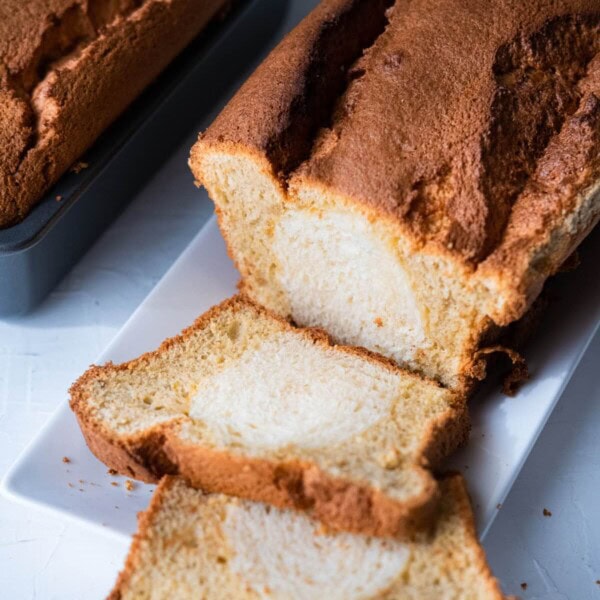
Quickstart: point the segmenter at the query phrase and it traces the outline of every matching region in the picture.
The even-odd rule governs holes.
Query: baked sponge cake
[[[24,218],[40,198],[138,95],[230,0],[0,0],[0,228],[11,226]]]
[[[493,600],[503,598],[500,588],[491,574],[477,540],[469,500],[461,476],[454,476],[441,481],[443,496],[440,515],[433,536],[421,536],[410,543],[323,531],[319,525],[304,515],[220,495],[206,495],[189,487],[177,478],[165,477],[155,492],[149,508],[139,519],[139,527],[123,570],[109,600],[182,599],[202,598],[209,600],[269,598],[275,600],[326,598],[330,600],[380,599],[425,600]]]
[[[365,0],[325,0],[275,49],[193,147],[190,164],[198,183],[205,186],[216,205],[220,226],[242,277],[242,289],[255,300],[301,325],[323,327],[338,341],[369,348],[455,388],[466,391],[481,372],[478,348],[527,311],[548,277],[552,275],[598,221],[600,158],[600,7],[597,1],[445,0],[379,1]]]
[[[179,473],[196,487],[309,512],[331,528],[385,536],[404,537],[433,523],[440,492],[430,470],[467,437],[468,419],[465,406],[452,392],[360,350],[332,345],[322,332],[298,329],[238,296],[212,309],[178,337],[168,340],[158,350],[125,364],[93,367],[73,386],[71,403],[89,447],[102,462],[123,474],[146,481],[157,481],[161,475]]]

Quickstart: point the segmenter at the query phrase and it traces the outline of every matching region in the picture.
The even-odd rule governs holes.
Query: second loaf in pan
[[[229,0],[0,0],[0,229],[22,220],[37,201],[110,124],[192,39]]]
[[[433,523],[439,498],[438,485],[429,470],[463,441],[469,429],[466,408],[453,393],[363,351],[331,345],[323,332],[296,329],[238,296],[212,309],[181,335],[165,342],[158,350],[123,365],[93,367],[73,386],[71,404],[90,448],[107,465],[123,474],[152,482],[167,473],[179,473],[200,489],[230,494],[309,512],[331,528],[383,536],[404,537]]]
[[[221,229],[243,278],[243,290],[254,299],[303,326],[323,326],[336,340],[380,352],[453,388],[467,390],[481,372],[478,349],[501,328],[523,316],[550,277],[598,221],[600,158],[600,5],[597,0],[492,0],[485,2],[474,0],[325,0],[269,56],[195,145],[189,162],[198,182],[205,185],[216,205]]]

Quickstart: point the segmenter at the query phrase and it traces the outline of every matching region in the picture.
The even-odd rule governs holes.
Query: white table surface
[[[197,128],[192,128],[180,148],[139,193],[131,205],[39,308],[27,316],[0,321],[0,478],[66,395],[69,385],[95,359],[200,228],[213,208],[196,190],[187,171],[186,158]],[[597,335],[535,447],[485,541],[490,563],[507,593],[519,594],[522,598],[575,599],[600,598],[600,536],[600,339]],[[73,600],[102,598],[110,590],[128,548],[107,538],[0,498],[0,598],[15,600],[31,598]],[[551,517],[542,516],[544,507],[553,512]]]

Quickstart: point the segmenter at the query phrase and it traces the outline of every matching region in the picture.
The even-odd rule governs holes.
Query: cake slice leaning
[[[276,600],[310,600],[317,597],[332,600],[376,599],[421,600],[501,600],[503,595],[486,562],[483,551],[477,541],[470,504],[462,477],[453,475],[441,481],[442,498],[441,509],[434,533],[430,536],[423,535],[410,542],[326,532],[314,521],[303,515],[221,495],[207,495],[188,486],[178,478],[166,477],[160,483],[146,512],[141,515],[138,529],[124,568],[109,598],[115,600],[171,599],[246,600],[265,598]]]
[[[156,481],[164,474],[182,474],[194,487],[270,503],[279,507],[307,510],[331,528],[384,536],[407,536],[433,522],[439,496],[437,484],[429,470],[467,437],[468,419],[465,404],[449,391],[362,350],[332,345],[324,332],[297,329],[241,297],[235,297],[210,310],[180,335],[167,341],[157,350],[125,364],[90,368],[71,389],[71,404],[91,451],[108,466],[125,475],[147,481]]]

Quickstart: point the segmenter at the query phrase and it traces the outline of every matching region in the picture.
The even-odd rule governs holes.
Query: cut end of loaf
[[[462,478],[455,476],[442,480],[443,501],[435,533],[409,542],[404,542],[328,532],[308,517],[292,512],[218,495],[206,495],[189,487],[177,478],[165,478],[158,487],[148,510],[141,516],[139,528],[123,571],[111,597],[120,600],[151,598],[194,597],[200,589],[206,598],[229,597],[244,599],[273,598],[313,598],[319,595],[332,599],[371,599],[387,597],[412,599],[433,598],[488,600],[501,600],[502,594],[486,563],[475,533],[470,506]]]
[[[472,270],[437,252],[423,252],[397,225],[331,190],[310,182],[295,180],[286,192],[258,156],[236,149],[223,150],[201,140],[192,154],[191,166],[196,176],[207,188],[216,205],[221,229],[242,276],[242,289],[253,299],[302,326],[324,328],[339,343],[365,347],[457,390],[466,390],[471,384],[471,364],[480,339],[491,323],[489,316],[503,301],[502,294],[474,278]]]
[[[325,333],[297,329],[239,296],[209,311],[181,335],[164,343],[158,350],[123,365],[95,367],[72,387],[72,405],[91,448],[101,460],[133,477],[179,472],[198,487],[261,500],[280,506],[309,510],[333,528],[402,537],[431,523],[438,498],[437,486],[426,468],[464,441],[469,427],[465,407],[451,392],[361,350],[332,345]]]

